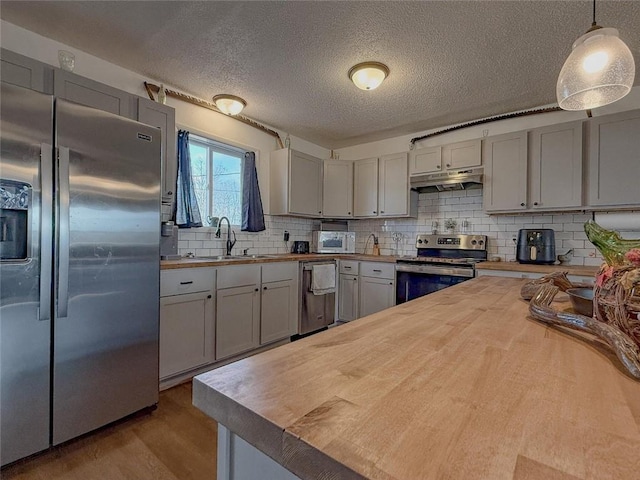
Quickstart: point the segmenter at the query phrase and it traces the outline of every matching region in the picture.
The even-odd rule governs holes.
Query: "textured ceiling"
[[[137,2],[1,1],[0,15],[3,19],[207,100],[218,93],[231,93],[247,100],[246,116],[330,149],[401,135],[555,102],[555,82],[573,41],[588,29],[591,23],[591,1],[476,1],[371,2],[290,1],[272,2]],[[598,24],[618,28],[622,39],[631,47],[636,63],[640,66],[640,1],[598,1]],[[346,75],[352,65],[369,59],[387,64],[392,73],[379,89],[369,92],[358,90]]]

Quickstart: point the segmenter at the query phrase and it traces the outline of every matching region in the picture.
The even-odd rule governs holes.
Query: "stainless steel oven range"
[[[396,264],[396,304],[403,303],[470,279],[475,276],[475,263],[487,260],[487,237],[483,235],[435,235],[419,234],[416,240],[417,255],[413,257],[406,257],[398,260]]]

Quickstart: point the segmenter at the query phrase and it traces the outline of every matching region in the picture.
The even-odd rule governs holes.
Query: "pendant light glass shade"
[[[235,96],[231,95],[221,94],[213,97],[213,101],[218,109],[223,113],[229,115],[236,115],[240,113],[247,104],[242,98]]]
[[[565,62],[558,78],[556,90],[558,105],[565,110],[585,110],[595,108],[615,102],[628,94],[633,85],[635,74],[635,65],[632,53],[625,43],[619,38],[617,28],[601,28],[597,27],[583,35],[574,42],[571,53]]]
[[[384,64],[377,62],[366,62],[354,66],[349,70],[348,75],[349,77],[357,87],[363,90],[372,90],[378,87],[385,79],[389,74],[389,68]]]

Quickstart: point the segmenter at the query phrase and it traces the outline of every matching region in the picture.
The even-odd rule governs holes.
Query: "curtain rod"
[[[202,100],[196,97],[165,88],[165,92],[167,96],[179,99],[187,103],[205,108],[224,115],[213,103]],[[284,145],[278,133],[246,117],[240,115],[230,116],[232,118],[275,137],[279,148],[284,148]],[[160,87],[154,84],[145,81],[144,84],[145,89],[150,99],[154,101],[157,101],[153,94],[160,92]]]

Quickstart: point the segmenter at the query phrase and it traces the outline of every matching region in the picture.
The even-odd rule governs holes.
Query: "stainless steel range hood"
[[[483,175],[483,171],[482,167],[476,167],[462,170],[443,172],[412,176],[410,178],[411,188],[420,192],[427,192],[461,190],[476,187],[482,184]]]

